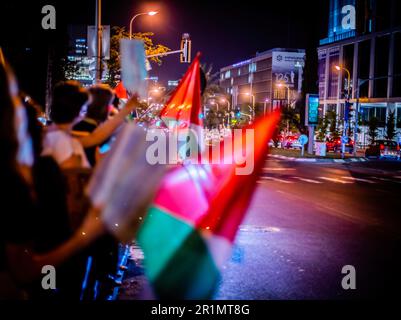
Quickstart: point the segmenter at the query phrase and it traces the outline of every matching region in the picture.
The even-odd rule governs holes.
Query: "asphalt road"
[[[271,160],[266,161],[265,172],[253,201],[252,206],[237,238],[232,258],[225,268],[216,299],[349,299],[372,298],[395,298],[400,289],[401,215],[401,164],[386,162],[374,162],[333,165],[311,164]],[[356,290],[344,290],[341,285],[341,281],[344,276],[341,272],[344,265],[353,265],[356,271]]]
[[[401,287],[400,264],[401,240],[401,163],[375,162],[342,164],[312,164],[268,159],[250,209],[237,237],[232,256],[224,268],[215,299],[334,299],[395,298]],[[135,267],[130,270],[121,290],[120,299],[134,299],[143,297],[141,291],[147,282],[140,265],[143,258],[139,249],[133,249]],[[356,271],[356,290],[344,290],[340,284],[344,276],[341,272],[344,265],[353,265]]]

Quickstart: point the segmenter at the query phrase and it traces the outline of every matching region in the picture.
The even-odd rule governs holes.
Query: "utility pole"
[[[358,77],[357,84],[356,101],[355,114],[354,116],[355,120],[353,134],[353,139],[354,143],[353,150],[353,156],[356,157],[357,153],[357,135],[359,116],[359,107],[360,87],[362,83],[361,82],[359,78]]]
[[[94,83],[100,83],[102,78],[102,32],[101,11],[101,0],[96,0],[96,16],[95,25],[97,33],[96,40],[96,70],[95,74]]]

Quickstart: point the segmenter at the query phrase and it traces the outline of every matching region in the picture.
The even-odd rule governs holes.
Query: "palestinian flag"
[[[201,99],[200,55],[200,54],[199,52],[169,100],[160,113],[160,117],[170,131],[176,133],[179,140],[184,142],[180,149],[185,151],[181,153],[181,158],[192,157],[197,159],[198,151],[202,151],[204,147],[203,142],[203,123],[201,117],[202,112]],[[191,154],[187,154],[186,149],[191,149]]]
[[[253,171],[247,175],[237,174],[242,165],[226,164],[233,153],[223,156],[226,161],[222,164],[210,165],[189,165],[178,168],[166,175],[138,233],[138,241],[144,253],[145,271],[158,298],[181,299],[211,299],[220,278],[220,269],[230,256],[235,236],[249,206],[259,174],[263,167],[269,141],[280,116],[275,113],[258,121],[252,126],[254,141],[247,141],[245,147],[234,149],[234,154],[240,152],[246,155],[246,163],[254,163]],[[240,137],[245,141],[245,129]]]

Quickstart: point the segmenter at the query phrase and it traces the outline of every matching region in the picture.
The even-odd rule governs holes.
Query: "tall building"
[[[67,58],[70,63],[72,71],[66,69],[66,77],[72,80],[76,80],[80,82],[85,86],[92,85],[95,74],[96,63],[94,56],[94,32],[90,35],[88,35],[88,26],[84,25],[68,25],[69,46],[69,50]],[[103,71],[102,80],[106,81],[108,77],[107,63],[104,60],[109,59],[110,31],[109,26],[103,26],[104,30],[103,47],[102,45],[103,55]],[[89,27],[89,31],[93,29],[93,27]],[[90,39],[90,43],[88,43],[88,38]]]
[[[263,106],[268,111],[288,104],[292,105],[297,99],[302,87],[302,74],[305,56],[305,51],[302,49],[285,49],[278,48],[259,53],[254,57],[220,69],[220,85],[232,99],[232,106],[235,107],[242,104],[253,104]]]
[[[401,0],[330,0],[330,6],[328,32],[327,38],[321,40],[318,50],[319,65],[318,69],[319,79],[320,115],[322,116],[328,111],[336,111],[341,124],[344,118],[344,106],[347,92],[350,87],[350,100],[355,110],[359,90],[360,101],[359,116],[362,123],[361,132],[358,136],[358,143],[365,145],[369,143],[368,128],[369,121],[374,117],[378,118],[379,126],[378,133],[380,138],[386,137],[385,127],[390,113],[394,111],[396,125],[401,126]],[[354,125],[355,117],[350,122],[352,128]],[[348,83],[348,70],[350,74],[350,82]]]

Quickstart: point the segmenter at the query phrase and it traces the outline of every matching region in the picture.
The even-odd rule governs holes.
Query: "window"
[[[327,107],[326,112],[336,112],[337,110],[337,105],[335,104],[328,104]]]
[[[394,36],[394,42],[395,46],[394,50],[394,58],[395,56],[394,63],[394,75],[398,75],[401,74],[401,59],[398,58],[401,56],[401,33],[397,32]],[[392,96],[395,97],[401,97],[401,76],[397,76],[393,78],[393,92]]]
[[[231,71],[229,70],[225,72],[225,79],[227,79],[231,77]]]
[[[388,77],[389,48],[389,36],[385,36],[376,38],[375,53],[375,77]],[[374,97],[387,97],[387,86],[388,78],[379,79],[374,81]]]
[[[358,70],[359,78],[362,79],[368,79],[369,77],[370,65],[370,48],[371,44],[370,40],[367,40],[359,43],[358,58]],[[368,96],[368,92],[369,86],[367,82],[365,84],[360,87],[360,96],[362,97],[366,97]]]
[[[397,118],[396,120],[397,128],[401,128],[401,107],[397,107]]]
[[[386,120],[386,107],[377,107],[365,106],[361,106],[360,111],[360,115],[362,122],[363,125],[368,125],[369,121],[375,116],[378,120],[378,126],[383,127],[385,126]]]
[[[329,72],[329,81],[328,94],[328,98],[337,98],[338,94],[338,81],[339,77],[338,76],[338,72],[335,68],[335,66],[338,66],[339,62],[339,48],[334,49],[330,54],[329,52],[329,63],[330,67]]]
[[[251,63],[249,66],[249,70],[250,74],[251,72],[255,72],[256,70],[256,63]]]
[[[319,95],[320,99],[325,99],[325,82],[326,76],[325,72],[326,66],[326,51],[319,51],[318,56],[318,65],[319,85]]]

